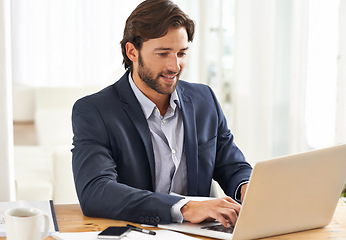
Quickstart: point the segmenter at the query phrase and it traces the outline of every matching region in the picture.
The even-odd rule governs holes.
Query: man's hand
[[[210,219],[214,219],[221,223],[224,227],[230,227],[230,222],[235,226],[241,207],[242,206],[230,197],[224,197],[216,199],[203,201],[190,201],[181,208],[181,210],[184,220],[194,223],[199,223],[205,220]]]

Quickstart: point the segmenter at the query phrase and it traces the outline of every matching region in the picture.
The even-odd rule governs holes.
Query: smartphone
[[[105,230],[98,234],[98,239],[120,239],[126,236],[131,230],[131,228],[127,227],[109,227],[105,229]]]

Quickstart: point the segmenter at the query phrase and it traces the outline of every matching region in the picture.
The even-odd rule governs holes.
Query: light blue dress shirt
[[[180,110],[180,101],[175,90],[171,95],[170,104],[166,113],[163,117],[155,104],[140,91],[133,81],[131,74],[129,74],[129,81],[132,89],[141,106],[149,126],[153,146],[155,165],[155,191],[169,194],[173,192],[178,194],[185,195],[187,194],[187,179],[186,158],[184,148],[184,127],[182,118],[182,114]]]

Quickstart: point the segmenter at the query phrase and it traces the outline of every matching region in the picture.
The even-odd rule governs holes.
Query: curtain
[[[336,134],[335,138],[336,143],[346,143],[346,0],[340,0],[339,17],[339,23],[338,56],[337,60],[338,66],[338,72],[337,93],[336,117]]]
[[[338,144],[346,142],[346,17],[346,0],[294,0],[290,1],[280,0],[236,0],[235,31],[235,83],[232,90],[234,109],[234,125],[233,130],[238,144],[252,163],[274,157]]]
[[[109,0],[61,0],[57,1],[49,0],[11,0],[12,29],[13,83],[34,86],[74,86],[97,85],[105,86],[112,83],[120,77],[125,71],[122,65],[122,57],[120,45],[126,20],[129,15],[142,0],[129,0],[125,4],[119,1]],[[178,6],[192,15],[196,15],[194,4],[199,1],[174,0]]]
[[[338,25],[339,0],[309,0],[309,28],[308,53],[307,76],[306,107],[306,115],[308,144],[310,148],[321,148],[336,144],[335,140],[336,132],[335,124],[336,118],[337,82],[337,66],[338,44],[338,34],[339,30]]]
[[[120,44],[126,19],[133,9],[139,4],[142,0],[129,0],[125,4],[119,1],[109,0],[61,0],[57,1],[47,0],[11,0],[12,29],[13,82],[31,86],[62,86],[105,85],[116,80],[118,76],[124,72],[122,65],[122,58]]]
[[[307,0],[295,1],[265,0],[236,0],[235,17],[235,83],[232,89],[234,112],[233,120],[234,122],[233,131],[235,135],[235,140],[246,155],[249,162],[253,163],[279,155],[300,151],[306,148],[306,139],[304,117],[304,104],[306,76],[307,12]]]
[[[9,0],[0,0],[0,184],[1,188],[0,195],[0,201],[9,201],[14,200],[15,196],[14,170],[13,155],[13,130],[11,122],[12,121],[11,104],[12,100],[11,81],[11,71],[10,67],[11,63],[10,50],[10,29]]]

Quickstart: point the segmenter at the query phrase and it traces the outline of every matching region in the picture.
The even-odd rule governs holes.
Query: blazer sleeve
[[[117,162],[115,158],[119,155],[110,144],[108,130],[103,118],[96,106],[87,97],[79,100],[75,103],[72,112],[72,123],[74,135],[73,139],[72,160],[74,179],[77,193],[83,213],[87,216],[108,218],[150,224],[167,223],[171,222],[170,210],[172,206],[183,198],[166,194],[158,193],[143,189],[135,188],[123,183],[118,182]]]
[[[237,191],[239,186],[244,183],[249,181],[251,175],[252,169],[251,165],[246,161],[245,157],[242,152],[237,146],[234,141],[234,137],[227,125],[227,121],[213,91],[209,88],[213,97],[218,117],[217,137],[216,156],[214,174],[214,178],[220,185],[226,194],[237,200]]]

